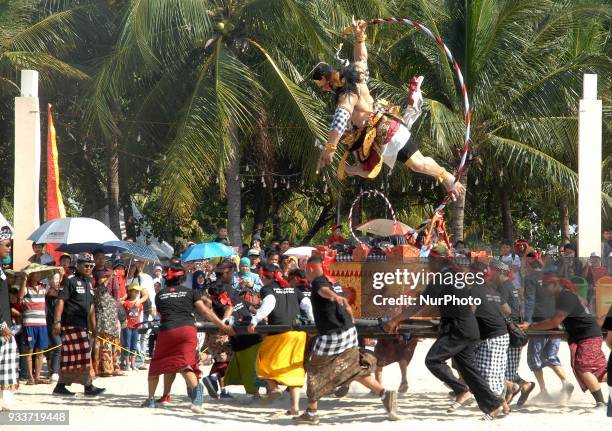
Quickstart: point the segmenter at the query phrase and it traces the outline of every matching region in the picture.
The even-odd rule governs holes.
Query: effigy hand
[[[328,165],[332,162],[335,151],[328,149],[324,149],[321,153],[317,166],[317,173],[322,168]]]
[[[367,21],[363,20],[356,20],[353,16],[352,21],[352,31],[354,36],[360,36],[364,34],[366,29],[368,25]]]

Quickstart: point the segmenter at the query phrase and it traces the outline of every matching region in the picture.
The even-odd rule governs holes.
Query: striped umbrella
[[[120,249],[120,254],[129,256],[130,257],[142,260],[153,262],[159,262],[158,257],[152,249],[146,245],[139,243],[128,241],[110,241],[103,244],[105,246],[112,247],[116,247]]]

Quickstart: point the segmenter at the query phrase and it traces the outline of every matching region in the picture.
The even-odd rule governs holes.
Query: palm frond
[[[498,136],[491,136],[490,139],[482,143],[482,146],[485,150],[489,145],[498,159],[505,162],[506,166],[512,167],[513,173],[518,176],[524,178],[528,178],[547,187],[556,186],[564,189],[573,194],[577,192],[578,177],[576,172],[553,157],[526,144],[515,140]]]
[[[295,133],[287,133],[285,137],[298,160],[310,160],[309,164],[305,166],[305,177],[311,177],[314,173],[314,162],[317,151],[313,144],[315,139],[326,140],[327,128],[323,117],[324,105],[301,88],[287,77],[266,49],[254,40],[249,40],[250,44],[256,48],[265,57],[264,72],[268,79],[264,79],[263,83],[274,101],[274,110],[276,117],[288,126],[305,127],[299,129],[295,129]]]
[[[224,173],[232,153],[232,140],[238,139],[240,130],[247,130],[254,124],[255,114],[261,105],[261,87],[252,71],[225,48],[220,37],[214,51],[202,66],[191,96],[184,108],[182,118],[168,152],[168,158],[162,173],[162,182],[164,186],[162,197],[163,207],[172,214],[183,216],[190,213],[200,199],[200,188],[217,178],[222,188],[224,183]]]

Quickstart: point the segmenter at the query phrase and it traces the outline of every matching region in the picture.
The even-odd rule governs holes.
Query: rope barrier
[[[47,349],[41,351],[29,353],[19,354],[18,357],[24,357],[37,355],[46,353],[50,351],[52,351],[62,346],[59,344]]]
[[[145,355],[129,350],[118,344],[112,341],[102,337],[96,334],[96,338],[112,345],[119,348],[121,350],[137,356],[141,357],[146,360],[150,360],[151,358]],[[59,344],[47,349],[37,352],[19,354],[18,357],[24,357],[38,355],[43,354],[56,349],[62,346],[62,344]],[[91,335],[95,335],[91,331],[87,331]]]

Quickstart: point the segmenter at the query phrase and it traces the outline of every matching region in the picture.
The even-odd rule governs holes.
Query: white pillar
[[[601,217],[602,199],[601,195],[602,183],[602,101],[597,99],[597,74],[585,74],[583,84],[583,97],[580,101],[579,110],[578,174],[579,178],[578,193],[578,252],[580,257],[588,257],[591,252],[597,251],[601,252],[601,240],[602,230]]]
[[[15,269],[19,269],[25,266],[28,257],[32,255],[31,242],[25,239],[39,226],[39,186],[41,155],[40,117],[38,93],[38,71],[24,70],[21,73],[21,96],[15,98],[15,156],[14,199],[14,233],[13,264]]]

